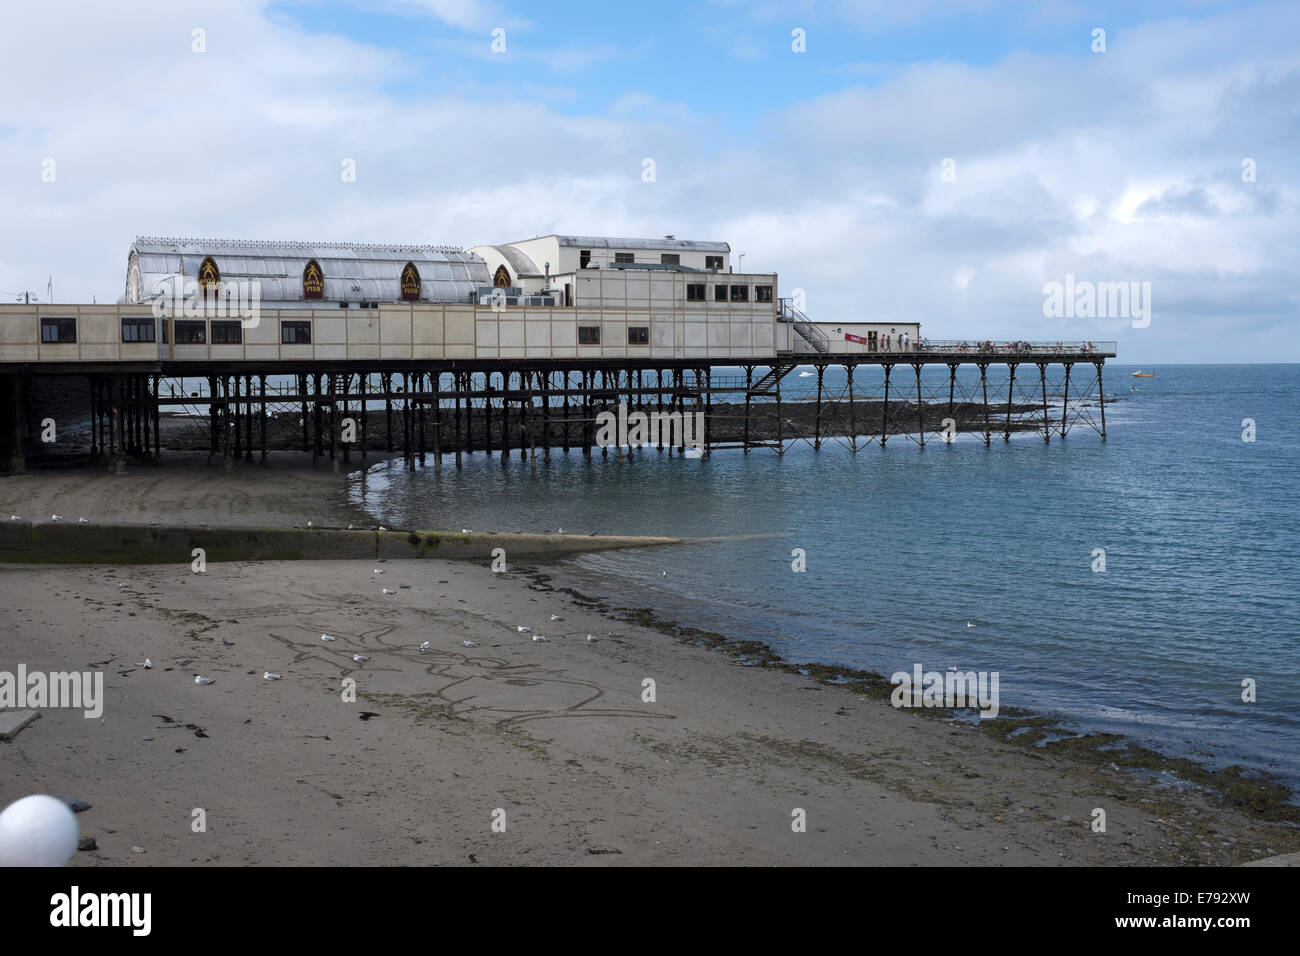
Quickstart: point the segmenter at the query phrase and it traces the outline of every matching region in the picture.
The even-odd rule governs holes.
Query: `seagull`
[[[373,572],[375,574],[381,574],[385,573],[384,569],[374,569]]]
[[[145,661],[141,662],[138,662],[136,666],[142,667],[145,669],[152,669],[153,665],[150,658],[146,657]]]
[[[597,639],[591,634],[586,634],[586,640],[590,643],[594,643]]]
[[[531,639],[535,642],[546,642],[547,638],[542,635],[534,635]]]
[[[370,658],[372,657],[358,654],[354,654],[352,659],[356,662],[366,662],[372,659]]]
[[[386,532],[388,529],[381,525],[379,525],[377,529],[380,532]]]
[[[462,642],[463,646],[468,647],[476,647],[480,646],[479,642],[474,641],[470,640],[466,640]]]
[[[559,615],[553,614],[550,617],[550,621],[555,622],[553,621],[558,621],[562,619]]]
[[[464,534],[468,534],[473,533],[470,529],[462,529],[462,533]]]
[[[331,636],[327,634],[321,634],[321,641],[333,641],[337,640],[336,638]]]
[[[667,576],[667,573],[665,569],[663,572],[662,570],[662,576]]]
[[[431,642],[427,641],[420,644],[419,649],[422,652],[429,650],[431,647]]]
[[[20,515],[13,514],[10,518],[11,521],[19,521],[23,520]]]
[[[977,625],[973,623],[969,622],[966,623],[966,628],[971,629],[975,628]]]
[[[89,524],[88,519],[84,516],[80,516],[78,519],[78,523],[83,524]]]
[[[309,520],[305,526],[309,528],[313,527],[313,522]]]
[[[350,523],[349,522],[347,529],[348,530],[353,530],[353,525]]]
[[[264,680],[273,681],[281,679],[281,675],[268,671],[263,674]]]
[[[50,519],[52,521],[59,521],[63,520],[63,516],[56,514],[51,514]]]
[[[557,531],[557,533],[562,534],[564,533],[562,528],[558,528]]]
[[[213,679],[207,678],[196,674],[194,681],[196,685],[209,685],[215,682]]]
[[[383,594],[388,595],[396,594],[397,592],[395,590],[391,590],[386,588],[382,588],[381,590]]]
[[[517,631],[521,633],[526,633],[532,630],[530,626],[524,625],[517,625]]]
[[[948,666],[947,671],[951,673],[955,673],[959,671],[958,667],[954,666]]]

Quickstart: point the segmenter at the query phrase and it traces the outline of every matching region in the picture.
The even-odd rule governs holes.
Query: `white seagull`
[[[388,595],[396,594],[397,592],[395,590],[391,590],[386,588],[382,588],[381,590],[383,594]]]
[[[153,665],[150,658],[146,657],[145,661],[141,662],[138,662],[136,666],[142,667],[145,669],[152,669]]]
[[[380,532],[386,532],[387,530],[384,526],[380,525],[379,525],[377,529]]]
[[[313,527],[313,522],[309,520],[305,526],[309,528]]]
[[[263,674],[264,680],[273,681],[281,679],[281,675],[267,671]]]
[[[327,634],[321,634],[321,641],[333,641],[337,640],[336,638],[331,636]]]
[[[80,516],[78,519],[78,523],[83,524],[89,524],[88,519],[84,516]]]
[[[973,623],[969,622],[966,623],[966,628],[968,629],[972,629],[976,627],[977,625]]]
[[[14,521],[19,521],[23,520],[20,515],[12,514],[9,520]]]
[[[463,646],[468,647],[476,647],[480,646],[478,642],[470,640],[466,640],[462,642]]]
[[[521,633],[526,633],[532,630],[530,626],[524,625],[517,625],[517,631]]]
[[[531,639],[535,642],[546,642],[547,638],[542,635],[534,635]]]
[[[366,662],[371,660],[372,657],[358,654],[354,654],[352,659],[356,662]]]
[[[553,621],[558,621],[562,619],[559,615],[553,614],[550,617],[550,621],[555,622]]]
[[[594,643],[597,639],[591,634],[586,634],[586,640],[590,643]]]
[[[53,521],[59,521],[63,520],[63,516],[56,514],[51,514],[50,518],[52,522]]]
[[[431,647],[431,642],[425,641],[419,645],[419,650],[422,652],[429,650]]]
[[[373,572],[375,574],[381,574],[385,573],[384,569],[374,569]]]
[[[194,681],[196,685],[209,685],[215,682],[213,679],[207,678],[196,674]]]

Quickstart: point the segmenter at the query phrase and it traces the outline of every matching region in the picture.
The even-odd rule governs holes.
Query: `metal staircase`
[[[771,395],[776,394],[779,384],[793,369],[797,367],[797,363],[791,362],[783,362],[772,366],[766,374],[747,389],[747,394],[751,397]]]
[[[830,352],[829,338],[815,326],[809,318],[801,311],[793,306],[792,301],[788,298],[780,298],[779,304],[778,320],[791,324],[795,332],[816,352],[820,354],[825,354]]]

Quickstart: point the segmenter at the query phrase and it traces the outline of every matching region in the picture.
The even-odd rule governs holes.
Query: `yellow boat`
[[[1139,370],[1133,372],[1131,377],[1144,378],[1149,378],[1154,377],[1154,373],[1148,373],[1144,372],[1139,369]]]

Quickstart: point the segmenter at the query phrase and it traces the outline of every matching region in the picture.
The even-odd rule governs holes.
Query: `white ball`
[[[63,866],[77,852],[79,828],[73,812],[61,801],[48,795],[33,795],[19,799],[0,812],[0,866]]]

